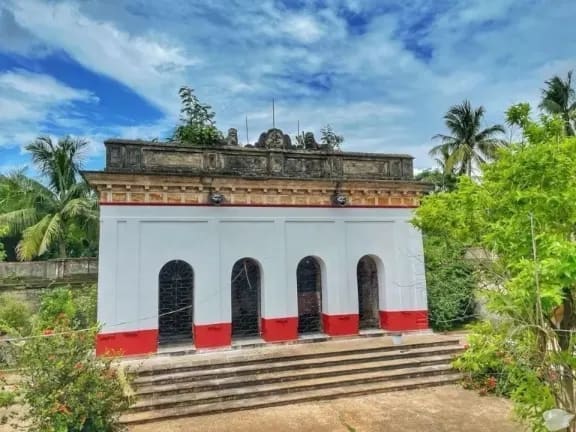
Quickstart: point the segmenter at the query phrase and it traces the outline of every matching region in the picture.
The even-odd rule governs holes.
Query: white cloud
[[[11,3],[14,16],[20,25],[54,49],[62,49],[87,68],[122,82],[137,92],[145,95],[151,101],[167,111],[174,111],[174,104],[167,104],[166,92],[173,94],[184,79],[176,79],[182,77],[188,68],[199,63],[198,59],[185,53],[182,47],[167,38],[166,34],[151,31],[137,35],[129,34],[109,22],[92,19],[79,11],[78,4],[70,2],[49,2],[34,0],[21,0]]]
[[[58,126],[70,126],[71,122],[78,122],[82,119],[68,117],[68,109],[76,102],[97,103],[99,99],[89,91],[69,87],[48,75],[18,69],[0,73],[0,147],[14,147],[21,146],[29,142],[39,134],[48,132],[42,128],[43,123],[48,122]]]
[[[305,43],[311,43],[320,39],[324,33],[319,24],[313,17],[309,16],[296,15],[288,18],[285,22],[284,30],[293,37],[298,40]]]
[[[504,110],[511,104],[526,100],[536,105],[544,79],[576,67],[576,50],[568,41],[576,39],[576,4],[568,0],[557,0],[553,8],[546,0],[453,0],[445,3],[422,0],[401,0],[386,3],[349,0],[306,1],[302,7],[284,7],[280,1],[266,0],[255,2],[232,0],[214,2],[165,0],[139,4],[132,1],[99,2],[10,0],[10,11],[20,32],[55,50],[63,50],[85,67],[123,83],[166,113],[166,117],[149,125],[108,125],[108,132],[128,137],[164,137],[178,118],[177,88],[187,83],[196,89],[200,99],[214,106],[220,128],[236,127],[244,138],[244,118],[248,114],[251,139],[255,140],[261,131],[271,126],[271,98],[276,98],[278,125],[294,135],[298,119],[302,128],[317,130],[328,122],[345,135],[345,149],[405,153],[416,155],[415,167],[424,168],[433,163],[427,155],[432,135],[443,131],[443,114],[450,106],[466,99],[487,109],[486,123],[502,123]],[[10,115],[20,118],[28,112],[30,104],[17,101]],[[87,133],[99,139],[101,132],[87,124]],[[30,115],[45,116],[41,110]],[[346,20],[356,20],[355,28]],[[67,103],[66,96],[57,106]]]

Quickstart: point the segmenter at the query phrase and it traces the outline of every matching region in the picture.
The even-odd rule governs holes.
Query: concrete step
[[[325,351],[312,350],[306,354],[278,355],[273,352],[260,354],[251,358],[250,354],[242,355],[235,353],[224,359],[203,359],[199,353],[180,357],[177,363],[160,364],[140,367],[136,370],[137,382],[146,383],[144,377],[168,374],[172,375],[182,373],[214,370],[219,369],[221,373],[224,368],[229,367],[237,370],[244,367],[254,366],[259,367],[263,365],[270,367],[272,363],[288,362],[292,364],[296,362],[305,364],[305,361],[310,360],[317,362],[323,359],[339,357],[339,361],[343,361],[346,356],[352,359],[364,354],[396,353],[401,354],[408,352],[414,352],[428,348],[442,348],[451,347],[455,352],[461,349],[458,339],[452,339],[432,342],[400,345],[387,345],[364,348],[332,350],[328,343]]]
[[[239,387],[244,388],[257,385],[289,382],[316,378],[333,377],[347,375],[355,375],[372,372],[380,372],[390,370],[414,368],[450,364],[453,356],[442,356],[427,357],[421,360],[398,360],[377,362],[357,365],[352,368],[348,364],[320,369],[308,369],[296,372],[288,370],[279,372],[272,372],[264,370],[251,375],[232,376],[224,378],[217,376],[211,379],[188,382],[178,382],[171,384],[139,386],[136,393],[139,399],[184,393],[226,389]]]
[[[276,374],[285,371],[294,375],[295,371],[310,370],[320,372],[324,369],[339,367],[347,371],[362,365],[369,368],[382,366],[386,362],[392,365],[405,363],[410,361],[417,362],[429,357],[444,356],[447,363],[455,355],[463,350],[458,347],[436,348],[432,347],[389,352],[361,354],[354,356],[335,356],[328,359],[317,359],[313,358],[299,361],[271,361],[265,364],[238,366],[230,365],[219,369],[172,373],[168,369],[165,374],[139,377],[134,380],[134,384],[140,388],[152,385],[168,385],[176,383],[194,382],[214,378],[224,379],[229,377],[250,376],[258,375],[264,372]]]
[[[460,379],[460,375],[456,373],[452,373],[436,376],[421,377],[399,380],[367,383],[360,383],[332,388],[316,388],[302,391],[271,395],[264,398],[253,398],[211,402],[192,405],[184,405],[168,407],[160,409],[156,408],[145,411],[134,411],[124,414],[121,419],[124,424],[135,424],[182,417],[186,417],[268,407],[307,402],[365,395],[387,392],[445,385],[455,383]]]
[[[450,364],[441,364],[423,367],[416,367],[385,371],[374,371],[342,376],[312,377],[297,381],[291,381],[268,384],[258,384],[247,387],[240,387],[199,391],[191,388],[189,392],[183,393],[157,396],[153,398],[147,398],[137,401],[129,411],[142,411],[154,409],[173,407],[181,405],[192,405],[211,402],[221,402],[229,400],[259,398],[266,398],[271,395],[311,390],[315,389],[338,388],[354,385],[388,381],[440,375],[455,373]]]

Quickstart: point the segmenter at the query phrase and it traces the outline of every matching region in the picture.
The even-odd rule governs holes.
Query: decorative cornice
[[[336,193],[344,194],[347,198],[346,207],[417,207],[421,197],[428,189],[427,185],[418,182],[402,181],[368,181],[364,180],[342,181],[311,179],[247,179],[235,177],[218,177],[178,176],[153,174],[126,174],[99,172],[84,172],[84,176],[99,193],[101,204],[138,205],[214,205],[209,198],[211,193],[221,193],[224,199],[221,205],[244,206],[286,206],[309,207],[328,207],[335,206],[333,199]]]

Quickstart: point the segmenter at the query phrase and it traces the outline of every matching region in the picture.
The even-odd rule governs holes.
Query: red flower
[[[489,389],[493,389],[496,387],[497,383],[496,377],[490,376],[487,380],[486,384]]]
[[[53,329],[46,329],[43,331],[43,335],[52,335],[54,333]]]
[[[62,413],[66,415],[70,415],[71,413],[71,412],[68,407],[64,404],[59,404],[57,408],[56,407],[56,411]]]

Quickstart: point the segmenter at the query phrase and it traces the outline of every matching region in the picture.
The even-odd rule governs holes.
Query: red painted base
[[[332,315],[322,314],[323,330],[325,334],[332,336],[354,335],[359,333],[359,314],[352,314]]]
[[[158,329],[152,329],[150,330],[141,330],[111,333],[98,334],[96,342],[96,354],[99,356],[105,355],[118,356],[125,356],[147,354],[156,352],[158,344]]]
[[[413,311],[380,311],[380,321],[382,329],[390,331],[408,331],[428,329],[428,310],[415,310]]]
[[[225,347],[231,345],[231,332],[232,328],[231,323],[214,323],[216,324],[198,325],[194,325],[193,329],[194,335],[194,343],[197,348],[206,348]]]
[[[267,342],[276,342],[294,340],[298,338],[298,317],[288,317],[286,318],[261,318],[261,326],[262,338]]]

